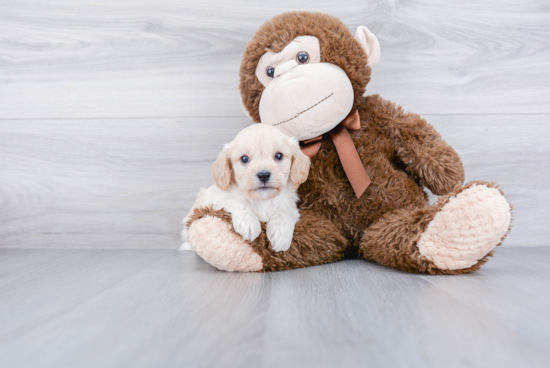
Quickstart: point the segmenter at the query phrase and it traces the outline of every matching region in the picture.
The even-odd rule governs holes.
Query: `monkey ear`
[[[229,187],[233,179],[233,173],[231,161],[229,155],[229,148],[225,147],[219,155],[218,159],[214,163],[211,168],[212,175],[216,184],[220,189],[225,190]]]
[[[367,66],[371,67],[378,63],[380,59],[380,46],[379,42],[377,38],[367,27],[363,26],[359,26],[356,31],[355,38],[361,45],[364,50],[368,56],[368,61]]]

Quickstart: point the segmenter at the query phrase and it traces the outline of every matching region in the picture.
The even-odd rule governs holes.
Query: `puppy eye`
[[[245,164],[249,162],[249,157],[245,155],[246,156],[242,156],[240,159],[243,164]]]
[[[297,55],[296,58],[297,62],[301,64],[305,64],[308,63],[309,59],[309,55],[308,53],[304,51],[300,51]]]
[[[279,161],[283,159],[283,154],[279,152],[277,153],[276,153],[274,157],[275,157],[275,159]]]
[[[275,68],[271,67],[269,67],[266,69],[266,73],[268,77],[273,78],[274,76]]]

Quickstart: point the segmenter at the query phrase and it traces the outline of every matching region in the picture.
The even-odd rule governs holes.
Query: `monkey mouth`
[[[288,119],[278,123],[272,125],[274,125],[275,126],[283,124],[291,121],[295,119],[299,116],[315,107],[328,99],[334,95],[334,93],[332,93],[327,96],[313,105],[306,109],[298,113],[294,116]]]

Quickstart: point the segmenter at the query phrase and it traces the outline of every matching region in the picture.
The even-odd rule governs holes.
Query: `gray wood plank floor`
[[[359,260],[348,260],[328,265],[284,272],[243,274],[217,271],[193,253],[165,250],[0,250],[0,366],[4,368],[47,367],[402,367],[549,367],[550,358],[550,247],[501,248],[482,270],[474,274],[459,276],[428,276],[404,273]]]

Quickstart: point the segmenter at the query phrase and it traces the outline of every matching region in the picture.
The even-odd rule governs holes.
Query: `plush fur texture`
[[[216,210],[211,207],[196,208],[186,224],[190,227],[190,238],[193,243],[198,254],[212,265],[222,270],[247,272],[252,271],[276,271],[310,266],[334,262],[344,258],[348,242],[337,230],[331,222],[309,211],[300,211],[301,217],[295,229],[295,235],[289,250],[285,252],[275,252],[266,236],[265,224],[262,224],[263,230],[259,237],[253,242],[243,241],[231,226],[232,222],[230,214],[222,210]],[[316,232],[310,232],[310,228],[315,228]]]
[[[501,244],[510,228],[510,207],[506,208],[507,212],[497,211],[497,217],[508,217],[508,222],[506,226],[501,226],[502,237],[495,242],[471,265],[460,269],[448,269],[437,265],[428,257],[422,254],[418,246],[420,239],[425,236],[428,228],[433,224],[437,224],[434,219],[445,207],[448,203],[455,200],[463,191],[467,191],[472,187],[476,187],[491,190],[490,201],[495,199],[502,204],[502,199],[507,204],[503,192],[493,183],[475,181],[465,185],[455,187],[449,195],[439,197],[437,203],[420,207],[410,206],[386,213],[383,217],[365,231],[359,246],[359,256],[386,266],[412,272],[436,274],[459,274],[472,272],[478,270],[492,255],[492,249]],[[455,244],[467,233],[459,232],[456,237],[446,239],[440,243],[443,253],[448,246]],[[473,212],[479,220],[485,221],[492,218],[490,212],[486,215]],[[475,221],[471,225],[470,230],[476,230]],[[463,254],[456,252],[457,258],[463,258]],[[469,212],[466,206],[467,220]],[[456,222],[452,222],[449,226],[453,226]]]
[[[355,101],[359,102],[370,79],[371,69],[367,67],[368,57],[347,26],[335,17],[319,13],[297,12],[288,12],[275,17],[263,25],[249,42],[245,50],[240,72],[240,86],[243,105],[255,122],[260,122],[259,107],[260,98],[265,87],[256,76],[256,66],[265,52],[279,52],[298,36],[313,36],[320,40],[321,61],[331,63],[343,69],[351,80],[355,94]]]
[[[194,226],[189,229],[189,239],[198,255],[207,260],[213,266],[221,270],[228,271],[238,271],[243,272],[260,271],[263,267],[262,259],[258,253],[253,251],[249,243],[233,230],[232,226],[231,217],[227,212],[220,210],[215,210],[211,207],[205,207],[194,210],[188,221],[193,223]]]
[[[480,184],[475,184],[458,193],[456,197],[451,197],[447,203],[438,211],[418,241],[418,247],[420,254],[435,264],[438,268],[452,270],[466,269],[476,264],[478,260],[493,250],[505,235],[511,221],[510,205],[497,189]]]
[[[295,268],[335,261],[345,256],[356,256],[405,271],[435,274],[456,274],[472,272],[480,268],[492,253],[492,249],[500,243],[509,229],[510,208],[502,192],[491,183],[475,182],[463,186],[464,170],[459,156],[424,119],[377,95],[362,97],[371,74],[366,54],[347,27],[337,18],[318,13],[292,12],[275,17],[260,28],[246,47],[240,74],[243,105],[255,121],[259,120],[258,105],[264,87],[255,76],[256,64],[265,51],[279,52],[297,36],[311,35],[319,39],[321,50],[321,62],[330,62],[342,68],[351,80],[355,93],[354,106],[360,113],[361,129],[350,133],[362,162],[372,182],[363,195],[357,199],[341,165],[333,143],[325,137],[317,156],[313,159],[308,180],[299,188],[301,217],[295,228],[293,243],[288,251],[277,253],[271,251],[264,231],[250,246],[262,259],[263,271]],[[479,234],[491,231],[490,241],[485,242],[476,237],[463,249],[456,245],[469,234]],[[453,223],[464,227],[465,233],[455,232],[446,239],[437,240],[439,235],[448,235]],[[425,188],[442,197],[433,205],[429,204]],[[453,205],[456,201],[461,212],[452,218],[446,215]],[[213,263],[207,256],[206,261]]]
[[[233,141],[227,144],[212,167],[212,173],[216,184],[206,189],[201,189],[193,207],[183,222],[187,223],[195,208],[210,206],[218,210],[223,209],[231,214],[235,231],[242,236],[244,240],[255,241],[262,229],[259,221],[267,222],[267,235],[275,251],[284,251],[290,247],[295,225],[300,217],[296,204],[298,200],[296,188],[306,180],[310,165],[310,159],[301,152],[298,141],[285,135],[276,128],[268,125],[258,124],[246,128],[239,132]],[[192,246],[188,242],[187,226],[182,233],[183,241],[182,250],[191,250]],[[262,180],[259,175],[267,175]]]

